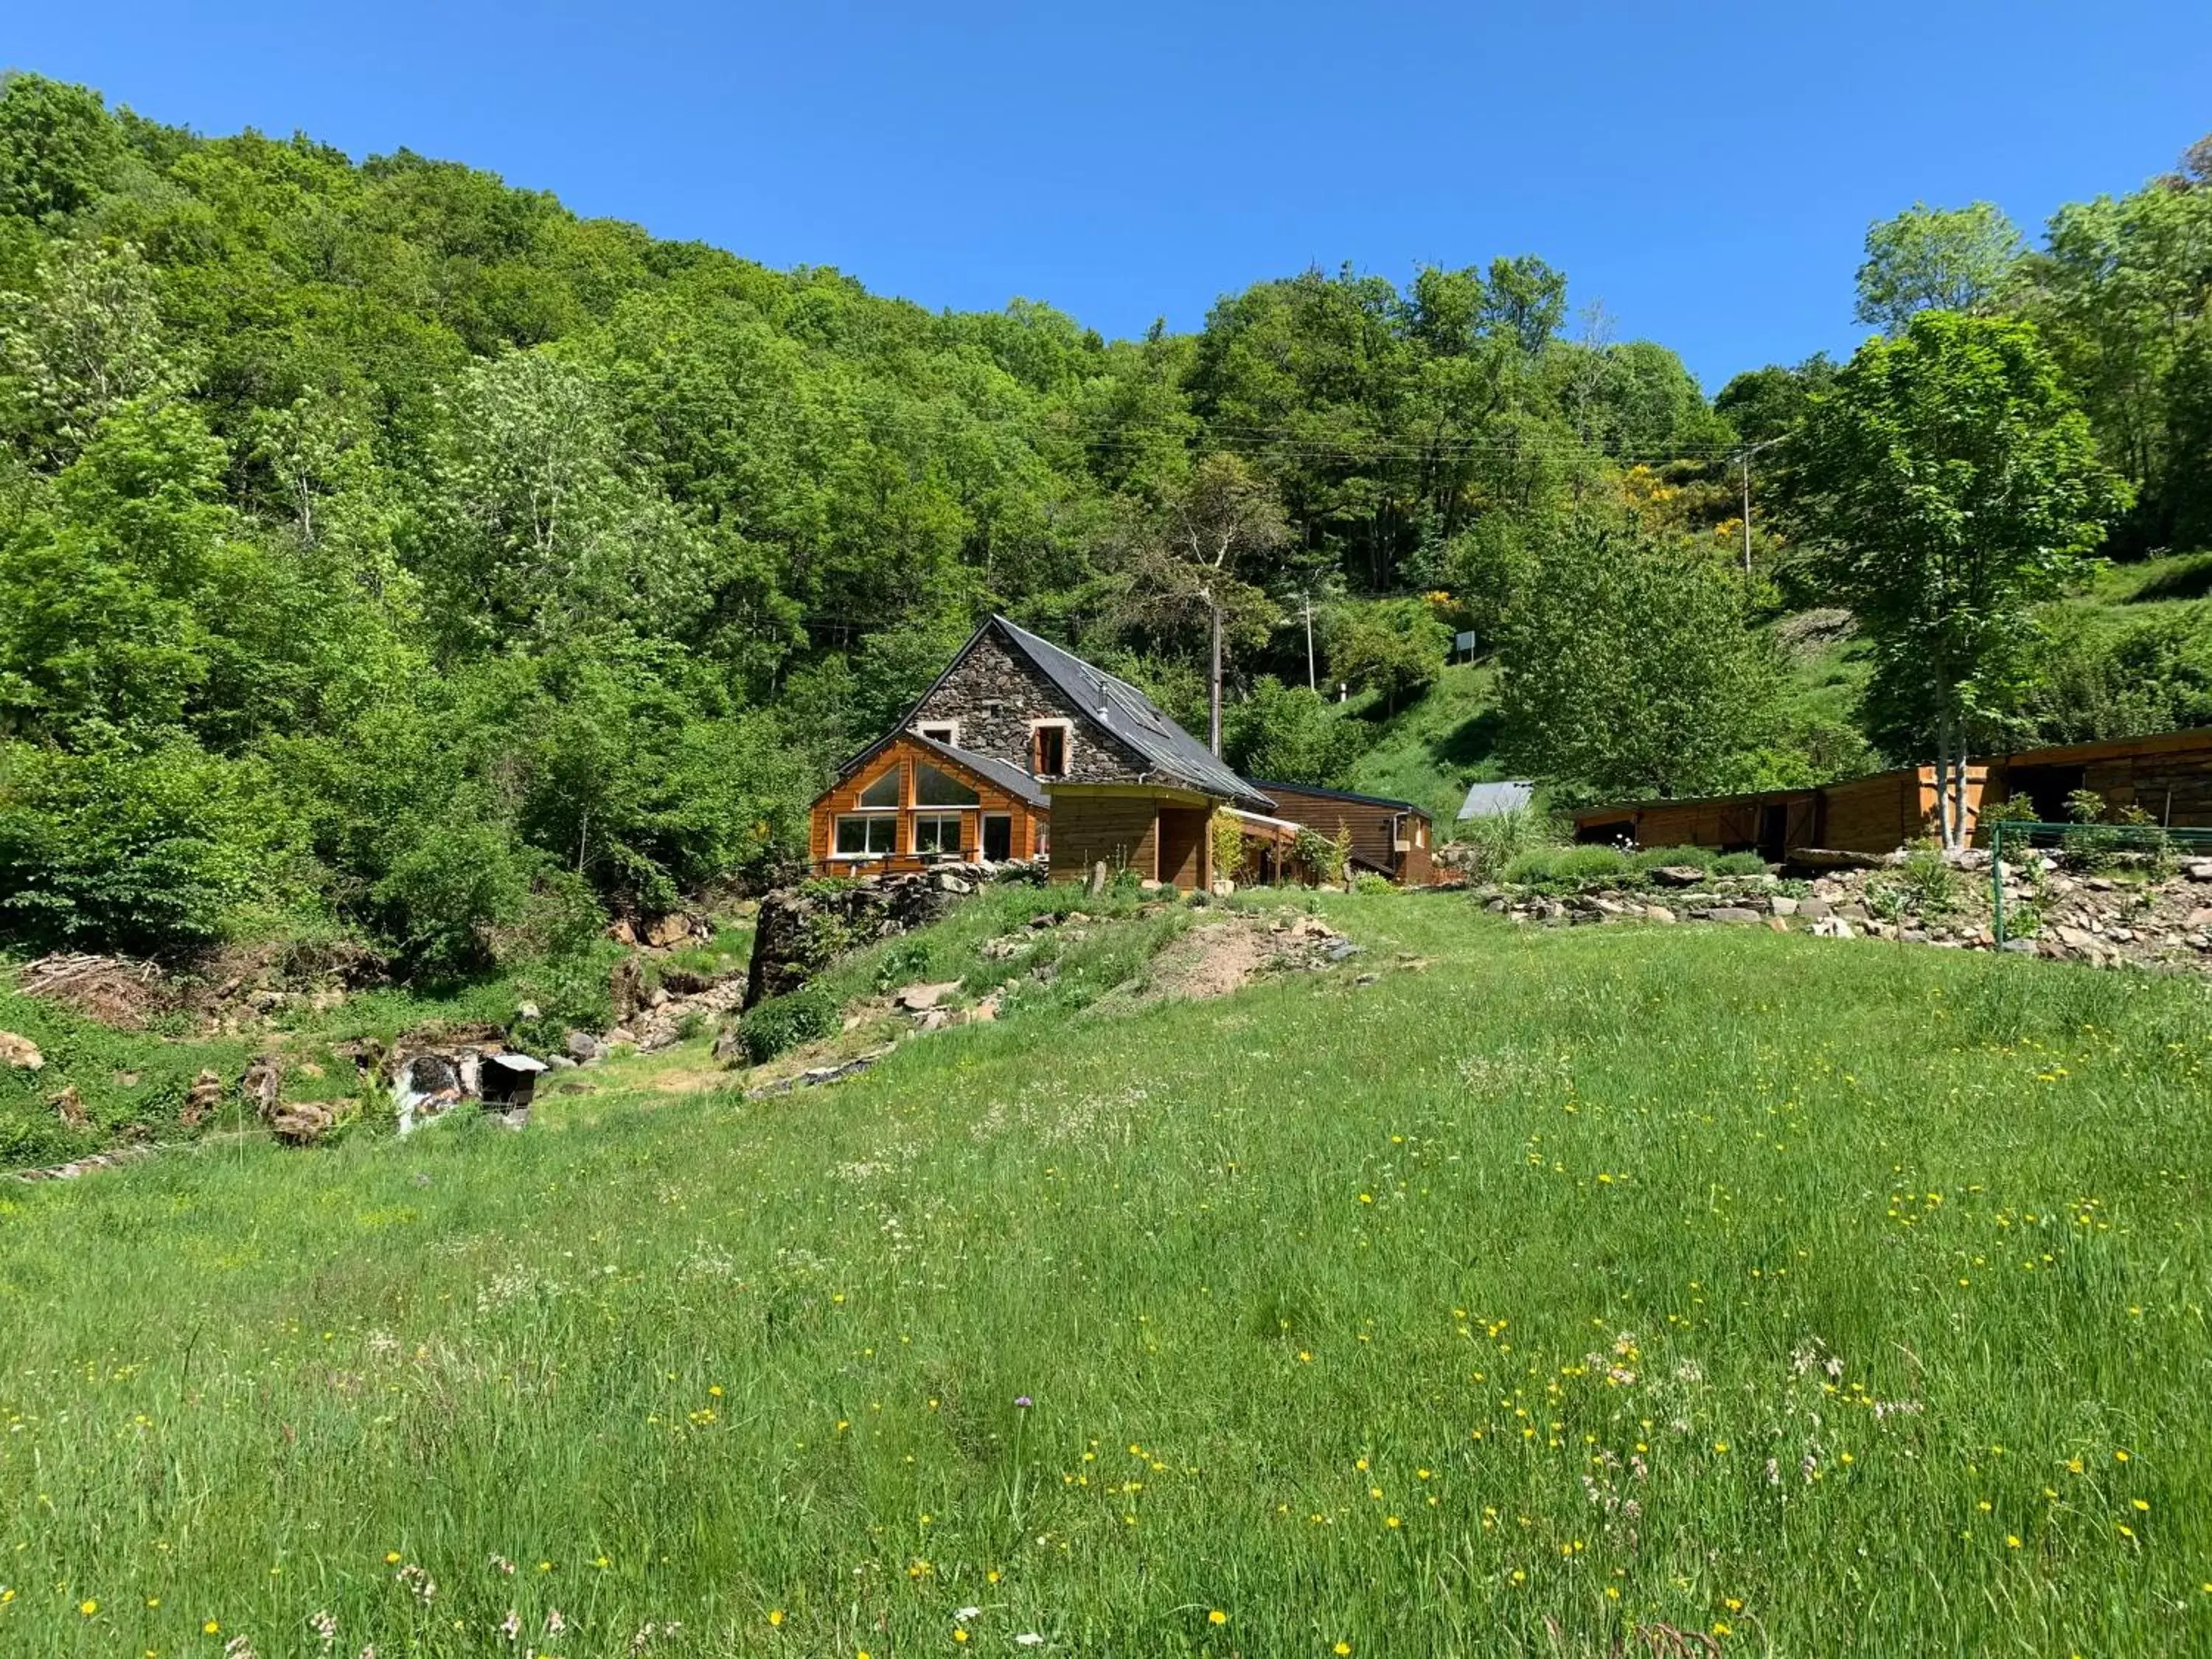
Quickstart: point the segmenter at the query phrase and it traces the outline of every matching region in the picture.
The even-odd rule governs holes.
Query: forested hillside
[[[307,138],[206,137],[106,108],[94,92],[19,75],[0,94],[0,943],[181,954],[226,936],[350,937],[415,972],[462,973],[586,938],[611,909],[655,909],[707,884],[764,878],[793,854],[805,803],[831,764],[890,720],[981,615],[1000,609],[1137,678],[1202,731],[1206,598],[1227,610],[1231,755],[1258,773],[1340,781],[1434,681],[1451,630],[1474,629],[1501,672],[1504,753],[1561,789],[1711,787],[1846,770],[1919,728],[1785,693],[1776,617],[1821,602],[1820,480],[1783,447],[1759,458],[1759,526],[1744,553],[1738,449],[1795,432],[1837,373],[1826,362],[1745,375],[1711,404],[1674,355],[1571,307],[1565,276],[1532,256],[1388,279],[1307,270],[1224,296],[1198,334],[1109,342],[1042,303],[936,315],[827,270],[784,271],[568,212],[553,198],[405,152],[359,162]],[[2113,545],[2132,555],[2203,538],[2212,511],[2212,193],[2203,155],[2188,172],[2059,216],[2045,252],[2004,255],[1956,295],[1907,281],[1955,262],[1948,221],[1877,264],[1897,325],[1931,304],[2024,314],[2131,497]],[[2164,721],[2205,702],[2193,612],[2160,635],[2088,630],[2043,647],[2075,682],[2134,698],[2125,719]],[[1991,718],[2077,721],[2082,700],[2032,663]]]

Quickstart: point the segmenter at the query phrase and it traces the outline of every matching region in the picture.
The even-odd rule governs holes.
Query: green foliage
[[[1604,530],[1583,522],[1551,543],[1524,599],[1515,609],[1501,652],[1505,758],[1540,777],[1579,785],[1587,794],[1618,797],[1685,795],[1727,787],[1734,769],[1764,733],[1780,678],[1769,640],[1746,626],[1739,578],[1708,552],[1624,527]]]
[[[1426,601],[1413,599],[1344,604],[1329,611],[1323,635],[1328,672],[1333,679],[1358,690],[1376,693],[1388,714],[1437,681],[1450,643],[1451,633]]]
[[[1479,882],[1501,879],[1505,870],[1523,855],[1550,849],[1561,840],[1558,823],[1547,814],[1529,807],[1516,806],[1478,817],[1462,826],[1462,842],[1473,855],[1467,870],[1471,878]]]
[[[1716,858],[1711,867],[1715,875],[1726,876],[1764,875],[1769,872],[1765,861],[1756,853],[1737,852],[1721,854]]]
[[[842,1023],[842,1012],[836,1000],[823,988],[811,986],[798,991],[764,1000],[745,1012],[738,1027],[750,1062],[759,1066],[795,1046],[834,1034]]]
[[[2212,612],[2201,605],[2184,608],[2177,614],[2109,629],[2077,622],[2050,627],[2027,647],[2028,666],[2008,702],[2006,714],[2022,747],[2104,740],[2212,725]]]
[[[0,81],[0,212],[36,221],[75,213],[94,202],[112,182],[122,151],[118,135],[98,94],[86,88],[10,70]]]
[[[1632,866],[1641,872],[1664,867],[1693,868],[1711,872],[1715,871],[1721,855],[1709,848],[1678,846],[1674,847],[1638,849],[1629,856]]]
[[[1243,775],[1284,782],[1343,788],[1368,739],[1364,729],[1304,685],[1288,686],[1271,676],[1263,676],[1227,714],[1224,755]]]
[[[1857,319],[1894,337],[1904,333],[1915,316],[1929,310],[1966,313],[1986,310],[1997,298],[2020,252],[2020,233],[1998,207],[1985,201],[1957,210],[1930,209],[1922,203],[1891,219],[1871,225],[1865,238],[1866,261],[1857,271]]]
[[[1239,821],[1224,811],[1217,811],[1210,822],[1212,865],[1217,879],[1236,879],[1243,860],[1243,835]]]
[[[1532,848],[1518,854],[1505,864],[1500,876],[1504,882],[1541,888],[1570,887],[1586,882],[1613,882],[1631,874],[1636,866],[1621,849],[1607,846],[1583,845]]]

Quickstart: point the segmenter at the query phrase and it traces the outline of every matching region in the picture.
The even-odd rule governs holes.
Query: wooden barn
[[[1698,846],[1725,851],[1753,851],[1776,863],[1800,848],[1884,854],[1936,831],[1937,797],[1933,768],[1898,769],[1825,786],[1697,799],[1648,801],[1591,809],[1574,815],[1577,842],[1602,843],[1626,841],[1643,847]],[[2069,795],[2085,789],[2100,796],[2109,808],[2137,807],[2154,823],[2169,827],[2212,827],[2212,727],[2021,751],[1972,761],[1967,771],[1967,825],[1971,834],[1984,805],[2025,798],[2039,820],[2064,822]]]
[[[1434,882],[1433,828],[1430,813],[1411,802],[1303,785],[1255,780],[1252,785],[1274,799],[1276,816],[1332,840],[1348,829],[1351,839],[1350,861],[1353,870],[1380,874],[1403,884],[1425,885]]]

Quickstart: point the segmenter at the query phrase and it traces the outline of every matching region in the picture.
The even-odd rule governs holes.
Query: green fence
[[[2212,829],[2162,827],[2151,824],[2057,823],[1984,819],[1977,837],[1992,853],[1991,881],[1994,938],[2000,946],[2007,939],[2003,871],[2008,854],[2015,860],[2030,853],[2048,853],[2086,874],[2106,870],[2142,870],[2153,872],[2196,857],[2212,858]]]

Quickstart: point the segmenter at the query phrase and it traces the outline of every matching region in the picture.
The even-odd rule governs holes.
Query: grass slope
[[[233,1146],[0,1200],[0,1653],[210,1656],[242,1634],[259,1654],[543,1654],[1597,1655],[1656,1623],[1715,1633],[1724,1652],[2175,1654],[2212,1638],[2212,1405],[2203,1385],[2208,1249],[2205,984],[1728,929],[1507,931],[1449,897],[1330,900],[1384,975],[1360,988],[1348,969],[1265,985],[1229,1001],[975,1026],[914,1043],[854,1085],[766,1102],[659,1093],[644,1061],[552,1096],[527,1134],[463,1125],[311,1155]]]
[[[1411,801],[1431,811],[1440,834],[1450,832],[1469,783],[1505,776],[1492,757],[1498,734],[1495,668],[1484,664],[1449,665],[1423,696],[1395,716],[1380,720],[1375,741],[1352,768],[1349,787],[1355,791]]]

